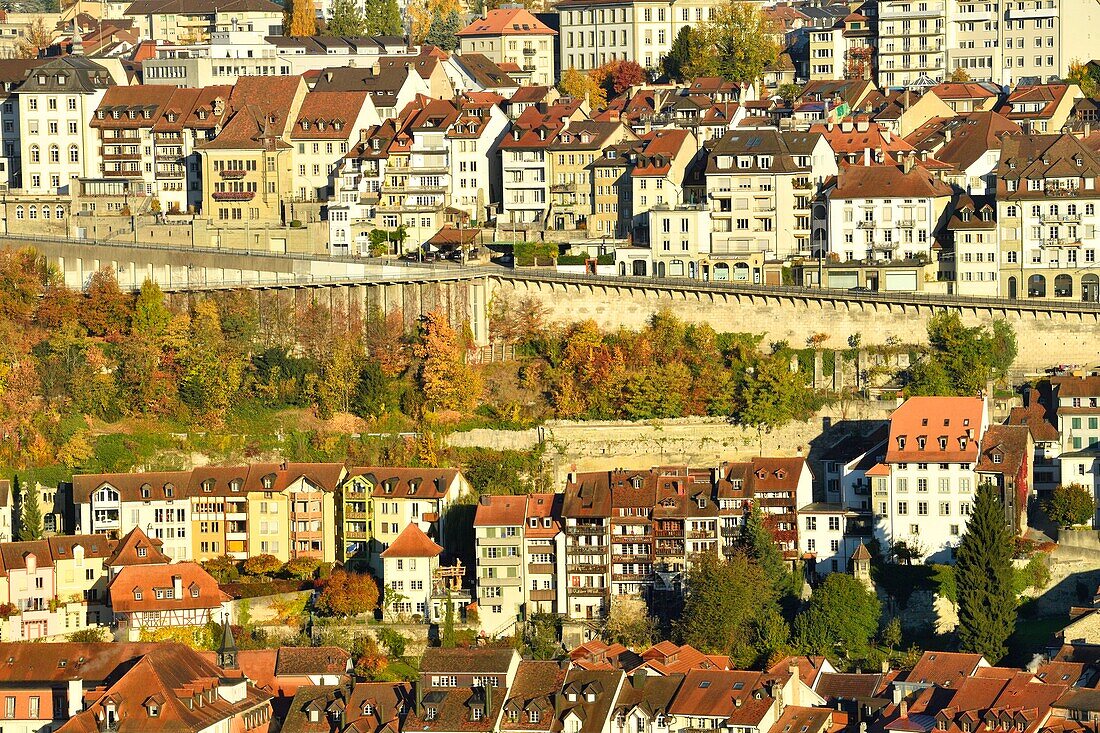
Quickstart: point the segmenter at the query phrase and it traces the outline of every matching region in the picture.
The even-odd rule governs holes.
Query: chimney
[[[801,683],[799,675],[799,666],[792,660],[787,667],[792,679],[792,688],[791,705],[798,706],[801,704]]]
[[[903,172],[907,174],[912,171],[915,161],[914,155],[903,155]]]
[[[908,717],[908,705],[907,701],[903,699],[899,705],[899,716],[904,719]]]
[[[863,166],[869,166],[871,161],[870,148],[865,147],[863,151]]]
[[[949,143],[952,139],[953,133],[952,129],[949,127],[944,130],[944,135],[945,143]]]
[[[178,575],[173,575],[172,579],[173,581],[173,600],[181,600],[183,597],[183,591],[182,576]]]
[[[902,699],[902,695],[901,690],[895,683],[892,688],[892,702],[896,705],[900,705]]]
[[[570,471],[567,476],[567,483],[571,484],[575,484],[577,481],[577,471]]]
[[[83,696],[82,680],[78,678],[68,680],[66,693],[68,716],[71,718],[79,714],[84,707]]]
[[[485,717],[488,718],[493,708],[493,698],[492,700],[493,690],[492,685],[488,684],[483,684],[483,693],[485,709]]]
[[[491,504],[491,499],[490,495],[481,495],[479,498],[479,505],[483,506],[487,506]]]
[[[631,676],[631,684],[635,690],[641,689],[644,685],[646,681],[647,675],[644,669],[640,668],[634,671]]]

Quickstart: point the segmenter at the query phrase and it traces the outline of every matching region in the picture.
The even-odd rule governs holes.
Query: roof
[[[911,397],[895,410],[890,419],[890,436],[887,447],[886,462],[891,463],[914,462],[932,463],[941,462],[976,463],[979,453],[979,440],[985,406],[981,397]]]
[[[229,99],[229,105],[232,110],[231,116],[220,133],[211,141],[205,142],[200,147],[207,149],[274,149],[287,145],[280,139],[289,132],[292,123],[291,116],[298,92],[304,89],[304,82],[301,76],[242,76],[237,80]]]
[[[1021,425],[990,425],[982,437],[980,457],[975,469],[978,473],[1000,473],[1014,478],[1027,463],[1032,448],[1029,444],[1030,434],[1028,427]]]
[[[430,539],[415,522],[407,525],[389,547],[380,554],[381,558],[435,557],[443,553],[443,548]]]
[[[107,535],[97,534],[83,534],[81,535],[58,535],[47,537],[46,540],[50,548],[51,555],[55,561],[70,559],[74,557],[78,547],[82,550],[85,558],[107,558],[113,555],[114,549],[117,541],[108,539]]]
[[[952,193],[951,187],[936,178],[925,168],[918,164],[907,172],[897,165],[855,165],[842,167],[836,179],[836,184],[830,196],[839,199],[886,198],[893,197],[926,198],[949,197]]]
[[[459,475],[458,469],[406,468],[376,467],[357,467],[348,469],[349,477],[356,476],[362,477],[374,485],[373,497],[430,499],[443,497]]]
[[[153,15],[162,14],[185,15],[212,15],[216,13],[255,13],[280,14],[284,11],[282,7],[268,0],[137,0],[128,6],[124,12],[125,15]]]
[[[347,140],[354,131],[353,123],[357,120],[368,98],[367,91],[311,91],[305,95],[291,133],[291,138],[307,140],[314,139]]]
[[[998,178],[998,197],[1008,199],[1047,198],[1046,178],[1068,178],[1075,179],[1100,177],[1100,156],[1075,136],[1067,134],[1037,135],[1022,134],[1005,137],[1002,144],[1000,160],[996,171]],[[1043,180],[1044,184],[1037,190],[1030,190],[1024,180]],[[1008,182],[1015,182],[1016,190],[1008,191]]]
[[[839,700],[862,700],[873,698],[879,690],[882,674],[822,673],[814,690],[819,695],[829,703]]]
[[[108,585],[108,593],[114,613],[157,612],[190,609],[212,609],[218,607],[230,598],[221,591],[216,580],[196,562],[182,562],[168,565],[125,566]],[[156,591],[171,591],[178,580],[182,588],[182,598],[175,598],[164,592],[158,599]]]
[[[683,683],[670,708],[671,714],[722,718],[742,726],[754,726],[759,724],[775,702],[763,689],[764,673],[748,671],[729,671],[691,670],[686,675]]]
[[[523,495],[497,495],[493,496],[481,496],[474,519],[474,526],[520,526],[525,523],[526,513],[527,497]]]
[[[320,647],[279,647],[274,672],[276,676],[293,675],[345,674],[348,670],[348,664],[352,656],[347,650],[332,646]]]
[[[8,684],[62,682],[70,680],[82,680],[87,684],[93,685],[104,681],[121,665],[139,658],[160,645],[152,643],[113,643],[54,642],[33,644],[21,643],[0,643],[0,682]]]
[[[145,565],[166,565],[172,561],[160,550],[164,543],[158,539],[151,539],[136,525],[132,530],[125,535],[114,545],[113,550],[105,564],[111,567]]]
[[[330,716],[338,716],[342,723],[344,733],[382,733],[395,732],[401,728],[403,711],[413,706],[414,702],[410,684],[402,682],[360,682],[336,686],[304,686],[298,689],[290,705],[280,730],[284,733],[331,733],[332,727]],[[318,722],[313,723],[309,718],[310,711],[320,711]]]
[[[459,673],[464,674],[477,674],[481,673],[502,674],[508,671],[516,654],[515,649],[490,647],[472,648],[453,648],[431,647],[426,650],[420,662],[419,669],[421,674]]]
[[[1038,390],[1032,390],[1029,394],[1028,406],[1011,408],[1007,423],[1011,425],[1024,425],[1030,430],[1033,440],[1037,442],[1054,442],[1059,440],[1059,432],[1046,406],[1040,403]]]
[[[508,689],[508,697],[504,704],[505,711],[515,710],[521,714],[517,721],[502,720],[501,729],[514,730],[532,729],[537,730],[546,730],[553,726],[553,720],[542,714],[553,710],[555,700],[559,695],[566,676],[566,668],[557,661],[549,661],[521,660],[518,666],[513,683]],[[532,709],[537,709],[540,715],[537,722],[530,722],[527,713]]]
[[[484,17],[476,19],[466,27],[459,31],[456,35],[460,37],[499,36],[554,36],[558,33],[540,21],[529,11],[523,8],[514,8],[491,9]]]
[[[970,677],[979,666],[983,666],[984,660],[981,654],[932,651],[926,651],[920,658],[906,677],[906,681],[949,687],[957,684],[960,679]]]

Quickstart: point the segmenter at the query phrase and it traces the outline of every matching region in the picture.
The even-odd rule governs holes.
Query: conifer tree
[[[396,0],[373,0],[367,3],[365,11],[365,34],[370,35],[397,36],[404,36],[402,16]]]
[[[363,12],[357,0],[334,0],[332,7],[332,14],[326,28],[327,35],[345,37],[355,37],[363,35],[366,28],[366,20]]]
[[[1013,550],[1012,537],[1008,529],[1002,504],[991,484],[983,483],[978,488],[973,513],[968,521],[965,534],[957,552],[955,573],[957,586],[959,620],[958,631],[959,646],[962,651],[980,653],[994,665],[1007,654],[1006,642],[1013,631],[1016,618],[1016,602],[1011,561]]]
[[[43,535],[43,521],[40,504],[39,504],[37,487],[28,487],[21,503],[21,517],[18,539],[22,541],[39,540]]]
[[[746,554],[758,564],[768,579],[779,592],[784,591],[789,573],[786,567],[784,560],[771,532],[765,524],[763,512],[758,504],[754,504],[742,528],[742,541]]]

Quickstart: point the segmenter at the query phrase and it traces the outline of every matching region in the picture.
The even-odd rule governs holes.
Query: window
[[[816,530],[817,526],[817,518],[813,516],[807,516],[806,519],[806,530]]]
[[[899,501],[897,504],[897,515],[904,516],[908,514],[908,501]]]

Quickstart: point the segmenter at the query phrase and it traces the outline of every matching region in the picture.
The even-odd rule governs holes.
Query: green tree
[[[22,495],[20,517],[20,526],[18,537],[20,541],[40,540],[43,536],[43,520],[37,487],[32,485],[28,484]]]
[[[757,430],[760,448],[762,452],[764,433],[784,424],[796,416],[802,408],[805,395],[804,383],[805,377],[799,373],[791,372],[789,365],[781,353],[759,356],[745,371],[742,380],[738,404],[735,408],[733,416],[734,422]]]
[[[452,51],[458,48],[458,38],[456,34],[463,28],[463,21],[457,10],[453,10],[444,16],[434,16],[425,39],[425,43],[433,45],[447,51]]]
[[[1077,59],[1071,61],[1069,67],[1065,80],[1066,82],[1077,85],[1086,97],[1095,98],[1100,91],[1100,84],[1098,84],[1098,72],[1094,71],[1094,65],[1090,63],[1083,64]]]
[[[1058,485],[1044,505],[1049,519],[1063,527],[1070,527],[1085,524],[1094,518],[1096,511],[1096,503],[1091,491],[1081,484],[1077,483]]]
[[[400,10],[396,0],[381,0],[367,3],[364,11],[365,35],[402,36],[404,26]]]
[[[957,311],[943,311],[930,318],[927,327],[929,346],[927,357],[913,366],[908,375],[906,392],[912,395],[950,395],[973,396],[986,389],[987,382],[1004,378],[1017,353],[1017,344],[1013,328],[1005,321],[995,321],[991,327],[965,327]]]
[[[880,639],[881,643],[887,648],[894,651],[898,650],[902,641],[902,629],[899,616],[892,616],[881,632]]]
[[[785,593],[789,585],[789,571],[772,533],[765,523],[765,518],[760,505],[754,502],[742,528],[741,542],[747,555],[756,562],[775,590],[779,593]]]
[[[661,60],[661,71],[673,81],[683,81],[685,67],[689,64],[692,45],[692,30],[690,26],[685,25],[680,28],[671,45],[669,51]]]
[[[169,351],[171,315],[166,305],[163,292],[154,281],[147,279],[143,284],[135,304],[127,339],[120,344],[119,355],[119,382],[129,399],[129,409],[135,412],[146,412],[166,407],[176,401],[175,375],[165,369]]]
[[[231,405],[241,385],[244,365],[240,357],[227,348],[216,303],[210,299],[203,299],[196,304],[192,316],[188,341],[183,352],[184,377],[180,388],[182,400],[199,414],[215,420],[220,420]]]
[[[326,27],[326,34],[331,36],[352,37],[362,36],[366,28],[366,20],[358,0],[334,0],[331,10],[331,16]]]
[[[779,51],[775,38],[772,22],[755,3],[731,1],[714,9],[709,20],[695,29],[689,37],[689,59],[684,71],[688,77],[707,76],[719,76],[727,80],[754,84],[758,83],[767,67],[776,61]]]
[[[681,643],[688,644],[705,653],[728,654],[734,666],[746,666],[756,661],[763,651],[753,644],[759,637],[755,630],[777,610],[776,594],[761,568],[744,554],[738,553],[726,560],[713,552],[695,556],[687,575],[687,596],[683,612],[675,628]]]
[[[831,573],[814,591],[806,607],[795,620],[795,634],[803,651],[815,653],[839,653],[848,659],[857,659],[865,656],[878,629],[881,609],[877,595],[871,591],[859,580],[845,573]]]
[[[1013,586],[1012,558],[1013,538],[1008,529],[1002,504],[992,484],[982,483],[978,488],[973,510],[956,555],[956,577],[959,615],[958,634],[959,646],[962,651],[980,653],[994,665],[1003,658],[1007,651],[1006,643],[1014,628],[1017,601]]]
[[[524,625],[520,646],[524,657],[539,660],[551,660],[561,656],[563,649],[560,641],[561,619],[553,613],[533,613]]]

